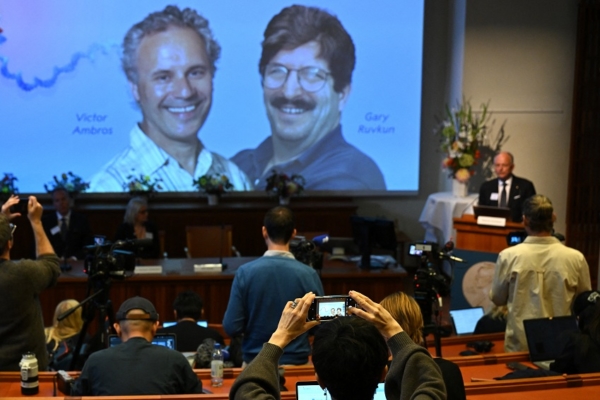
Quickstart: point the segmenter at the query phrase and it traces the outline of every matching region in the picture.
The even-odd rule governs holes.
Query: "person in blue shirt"
[[[296,260],[289,249],[289,243],[296,233],[293,215],[288,208],[279,206],[267,212],[262,229],[262,234],[268,249],[262,257],[241,266],[236,272],[223,322],[224,329],[231,338],[243,334],[242,349],[244,362],[249,363],[258,354],[277,326],[283,308],[287,302],[308,292],[323,296],[324,290],[319,277],[314,269]],[[304,333],[289,344],[280,360],[280,364],[293,365],[300,365],[308,363],[310,348],[308,333]]]

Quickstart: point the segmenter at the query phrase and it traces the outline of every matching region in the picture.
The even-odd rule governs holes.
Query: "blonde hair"
[[[424,324],[423,317],[418,303],[411,297],[402,292],[395,292],[385,297],[380,303],[381,306],[388,311],[395,320],[399,323],[402,328],[416,344],[423,345],[423,338],[422,331]]]
[[[62,300],[57,306],[53,318],[53,325],[50,327],[45,329],[46,339],[46,343],[50,343],[53,339],[55,343],[53,350],[56,350],[61,342],[79,333],[83,327],[82,312],[81,307],[77,309],[68,316],[62,320],[58,321],[59,316],[72,308],[78,306],[79,302],[73,299]]]

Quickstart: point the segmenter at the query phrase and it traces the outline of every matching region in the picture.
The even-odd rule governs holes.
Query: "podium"
[[[456,241],[455,245],[457,249],[497,253],[508,247],[506,240],[507,233],[524,229],[522,222],[516,223],[507,221],[506,226],[502,227],[478,225],[474,215],[466,214],[461,217],[453,218],[454,227],[456,231]]]

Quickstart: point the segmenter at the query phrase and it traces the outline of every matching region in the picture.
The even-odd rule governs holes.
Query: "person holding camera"
[[[268,249],[262,257],[241,266],[236,272],[223,322],[224,329],[231,338],[244,334],[242,343],[243,361],[247,364],[254,359],[277,326],[280,311],[285,305],[289,298],[299,297],[311,291],[319,295],[324,295],[323,286],[315,270],[296,260],[290,250],[290,242],[296,233],[293,214],[288,208],[279,206],[272,209],[265,215],[262,234]],[[310,350],[308,334],[304,333],[289,344],[280,360],[281,364],[294,365],[307,364]]]
[[[317,382],[334,399],[344,399],[371,400],[379,383],[385,379],[385,392],[387,400],[416,398],[425,399],[446,399],[446,392],[440,371],[426,349],[415,344],[398,323],[383,307],[358,292],[350,291],[349,295],[356,303],[357,307],[349,307],[348,313],[355,316],[339,317],[321,324],[315,335],[312,358]],[[307,293],[302,297],[286,303],[277,327],[254,360],[243,370],[234,383],[230,392],[230,399],[272,399],[280,397],[278,386],[278,362],[286,346],[297,337],[317,325],[319,321],[307,321],[308,312],[316,296],[312,293]],[[388,350],[392,353],[393,358],[388,372]]]
[[[33,352],[38,360],[38,370],[43,371],[48,369],[48,356],[46,348],[43,319],[39,298],[40,293],[45,289],[54,285],[60,273],[59,261],[44,231],[41,221],[43,210],[41,205],[34,196],[30,196],[27,205],[28,216],[34,234],[37,260],[29,260],[25,259],[17,261],[10,260],[10,250],[13,246],[13,233],[16,227],[8,221],[22,214],[10,212],[10,207],[19,203],[19,198],[13,195],[2,206],[0,216],[0,291],[2,298],[0,305],[0,371],[20,371],[19,363],[23,354],[27,352]]]

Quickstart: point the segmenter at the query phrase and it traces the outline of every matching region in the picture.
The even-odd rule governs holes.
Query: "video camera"
[[[295,236],[290,242],[290,251],[297,260],[317,270],[321,270],[323,267],[323,253],[319,251],[314,242],[308,240],[303,236]]]
[[[124,279],[133,275],[136,263],[135,250],[148,245],[148,239],[133,239],[114,242],[116,243],[106,242],[104,236],[95,236],[95,245],[85,247],[86,257],[85,255],[84,272],[92,279],[98,279],[109,278]]]
[[[410,244],[409,255],[420,258],[420,264],[414,276],[414,297],[421,309],[426,324],[431,321],[433,301],[436,301],[441,308],[442,297],[449,295],[452,281],[452,267],[449,274],[443,270],[443,260],[454,262],[465,262],[461,259],[450,255],[454,247],[454,243],[450,241],[444,245],[440,252],[437,243],[431,243],[423,242]]]

